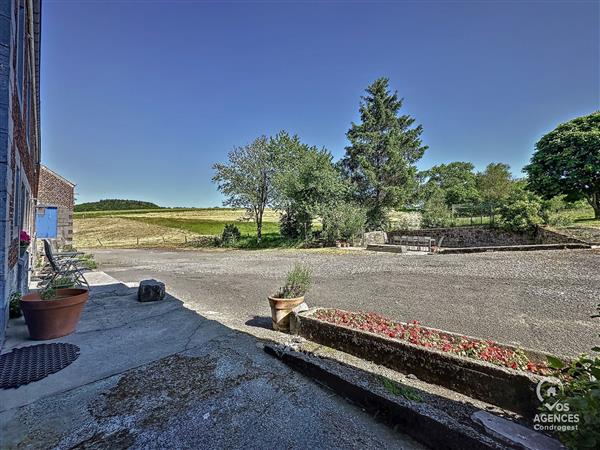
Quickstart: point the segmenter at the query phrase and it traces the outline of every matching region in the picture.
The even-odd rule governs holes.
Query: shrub
[[[452,225],[452,214],[446,203],[443,191],[437,189],[425,203],[423,208],[421,224],[425,228],[446,227]]]
[[[542,222],[541,213],[541,202],[534,196],[510,200],[499,208],[499,212],[502,224],[504,228],[514,231],[525,231],[530,230]]]
[[[281,287],[276,295],[277,298],[289,299],[290,298],[295,298],[303,296],[307,293],[311,285],[311,271],[309,267],[304,265],[296,264],[291,271],[288,272],[285,285]]]
[[[85,255],[80,255],[79,254],[78,259],[82,266],[90,270],[96,269],[98,266],[92,254],[83,254]]]
[[[239,229],[236,225],[232,224],[226,224],[221,237],[221,241],[223,245],[229,245],[233,244],[239,240],[241,236]]]
[[[331,244],[340,239],[348,241],[352,241],[356,237],[360,235],[364,230],[367,217],[364,209],[350,204],[339,204],[334,207],[328,209],[323,215],[323,231],[321,235],[327,243]]]
[[[579,419],[576,430],[558,431],[558,437],[567,447],[573,449],[600,448],[600,354],[600,345],[591,349],[596,353],[595,357],[584,354],[568,366],[554,358],[549,358],[549,365],[554,368],[560,370],[560,375],[564,382],[559,386],[558,393],[551,401],[569,404],[569,413],[578,415]],[[598,313],[591,317],[600,318],[600,303],[597,307]],[[545,408],[541,407],[542,412],[548,412]]]
[[[300,212],[293,210],[287,210],[282,215],[280,219],[280,233],[282,237],[289,239],[306,239],[310,237],[312,225],[312,218],[305,212]]]
[[[17,318],[21,316],[22,312],[20,306],[20,302],[22,295],[20,291],[15,291],[10,295],[9,306],[9,318]]]

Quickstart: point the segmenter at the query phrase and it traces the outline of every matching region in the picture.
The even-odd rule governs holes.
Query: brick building
[[[35,207],[40,167],[40,36],[41,0],[0,0],[0,346],[2,345],[8,314],[9,296],[16,291],[27,291],[29,257],[27,253],[20,255],[19,238],[22,229],[33,235]]]
[[[36,213],[36,237],[56,239],[56,244],[59,248],[65,245],[71,245],[73,236],[74,184],[64,178],[42,164],[41,168],[38,191]]]

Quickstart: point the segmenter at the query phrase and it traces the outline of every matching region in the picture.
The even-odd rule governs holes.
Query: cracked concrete
[[[140,303],[136,301],[135,289],[101,273],[88,275],[92,285],[91,294],[78,329],[74,334],[54,341],[76,343],[81,349],[81,356],[67,368],[40,381],[11,390],[0,390],[0,448],[66,449],[163,448],[395,448],[423,448],[405,435],[393,431],[356,407],[298,374],[257,348],[257,340],[249,335],[236,331],[185,308],[180,300],[171,296],[160,302]],[[11,320],[3,352],[37,342],[27,340],[26,327],[22,320]]]

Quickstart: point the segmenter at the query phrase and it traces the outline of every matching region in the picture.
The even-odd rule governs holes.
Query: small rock
[[[302,343],[306,341],[305,340],[303,337],[299,336],[295,336],[292,338],[292,342],[298,343]]]
[[[138,290],[138,301],[143,302],[149,302],[163,300],[165,296],[165,284],[161,282],[154,279],[150,279],[141,281]]]
[[[206,420],[210,417],[210,413],[206,413],[203,415],[203,419]]]
[[[406,378],[413,380],[418,380],[418,378],[413,374],[409,374],[405,376],[407,377]]]

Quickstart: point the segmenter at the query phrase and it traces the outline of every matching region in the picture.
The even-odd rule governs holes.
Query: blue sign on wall
[[[42,208],[38,208],[36,212],[36,232],[37,238],[57,238],[57,207],[44,207]]]

